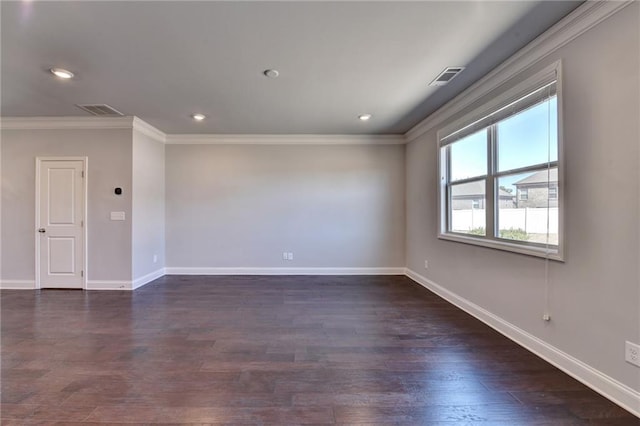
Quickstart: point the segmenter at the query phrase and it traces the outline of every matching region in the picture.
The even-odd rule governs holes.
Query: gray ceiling
[[[423,2],[148,2],[33,2],[29,1],[1,2],[1,107],[3,116],[87,116],[73,104],[106,103],[128,115],[136,115],[167,133],[348,134],[402,134],[578,6],[577,1],[475,1]],[[427,84],[447,66],[468,67],[447,86],[436,88]],[[46,71],[55,65],[77,73],[72,81],[60,81]],[[261,74],[266,68],[278,68],[281,77],[270,80]],[[195,124],[188,115],[202,111],[209,119]],[[359,113],[373,113],[373,119],[365,123],[356,119]]]

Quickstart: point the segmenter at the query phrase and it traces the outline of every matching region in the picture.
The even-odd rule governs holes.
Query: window
[[[528,200],[528,188],[521,188],[519,191],[519,199],[522,201],[524,201]]]
[[[440,158],[440,238],[562,260],[562,251],[559,188],[559,118],[558,64],[554,64],[554,68],[541,73],[501,95],[490,105],[482,107],[441,130],[439,134]]]

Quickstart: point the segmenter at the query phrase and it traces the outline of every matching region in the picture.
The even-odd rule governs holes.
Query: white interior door
[[[84,288],[84,270],[85,244],[84,231],[85,209],[85,159],[37,159],[37,216],[36,257],[37,261],[36,279],[40,288]]]

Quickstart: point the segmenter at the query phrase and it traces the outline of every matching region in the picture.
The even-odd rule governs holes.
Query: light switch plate
[[[110,219],[113,221],[124,221],[125,219],[125,212],[120,211],[118,212],[111,212],[110,215]]]

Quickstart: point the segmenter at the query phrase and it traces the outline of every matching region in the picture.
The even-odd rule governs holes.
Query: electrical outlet
[[[156,262],[157,264],[158,258],[157,254],[154,254],[153,257],[153,261],[154,265]]]
[[[293,260],[293,252],[289,252],[287,255],[287,258],[289,261]]]
[[[288,260],[288,254],[287,252],[283,252],[282,255],[282,259],[284,260]]]
[[[625,360],[630,363],[639,367],[640,367],[640,345],[638,345],[628,341],[625,341]]]
[[[429,265],[428,264],[428,260],[425,260],[424,263],[424,268],[427,269],[428,269]]]

